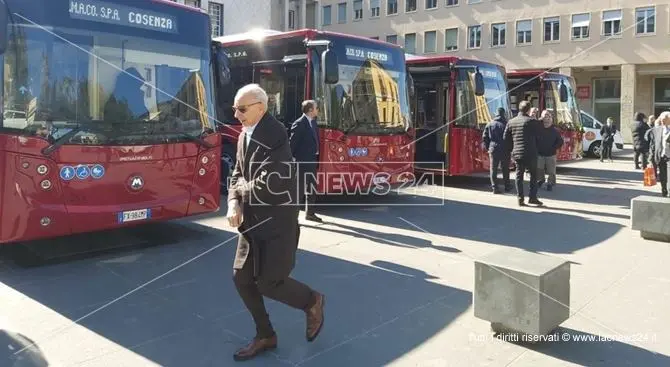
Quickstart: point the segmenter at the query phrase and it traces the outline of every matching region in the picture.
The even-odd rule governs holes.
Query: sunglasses
[[[234,113],[238,111],[243,114],[246,113],[249,107],[258,104],[262,103],[260,102],[257,102],[246,105],[237,107],[233,106],[232,108]]]

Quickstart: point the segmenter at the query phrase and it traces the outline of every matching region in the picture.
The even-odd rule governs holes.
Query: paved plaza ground
[[[352,201],[331,200],[317,212],[326,220],[323,224],[304,223],[294,276],[327,295],[325,328],[313,344],[304,340],[304,314],[268,300],[267,304],[280,341],[274,352],[239,365],[258,366],[545,366],[670,366],[670,243],[645,241],[629,227],[630,198],[661,190],[642,187],[642,172],[633,170],[632,155],[628,150],[612,164],[586,159],[559,168],[559,184],[553,192],[539,191],[546,208],[517,207],[514,195],[491,195],[485,178],[446,178],[443,183],[418,187],[397,195]],[[47,366],[233,366],[232,353],[254,335],[254,327],[233,286],[231,269],[237,233],[225,224],[225,207],[217,214],[200,218],[63,239],[44,252],[55,261],[35,267],[26,267],[26,249],[4,248],[0,257],[0,366]],[[570,317],[557,331],[571,340],[523,345],[493,338],[487,322],[473,317],[474,259],[507,246],[548,254],[571,261]],[[115,244],[129,245],[122,249],[92,254],[87,250]],[[78,249],[83,254],[59,258],[62,246]],[[593,336],[619,335],[623,340],[609,341],[585,340]],[[38,347],[24,350],[17,362],[16,349],[34,342]]]

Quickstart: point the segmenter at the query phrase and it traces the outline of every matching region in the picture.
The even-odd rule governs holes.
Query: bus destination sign
[[[129,27],[134,27],[169,33],[177,34],[177,21],[175,17],[168,15],[127,6],[120,5],[94,0],[71,0],[69,3],[69,13],[71,18],[90,21],[94,21],[119,25]]]
[[[351,46],[346,46],[346,55],[347,59],[365,61],[369,59],[374,60],[383,64],[392,65],[392,59],[388,53],[383,51],[363,48]]]

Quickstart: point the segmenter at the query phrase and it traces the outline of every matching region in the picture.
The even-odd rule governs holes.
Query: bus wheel
[[[601,147],[601,141],[594,141],[589,147],[588,151],[588,155],[592,157],[598,158],[600,157]]]

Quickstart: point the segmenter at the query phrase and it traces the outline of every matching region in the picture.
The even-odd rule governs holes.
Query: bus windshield
[[[323,85],[320,81],[320,59],[317,52],[312,52],[314,68],[316,96],[323,101],[320,118],[328,127],[355,134],[397,134],[406,132],[410,125],[409,102],[406,71],[404,64],[404,53],[399,49],[361,40],[332,37],[337,39],[333,41],[333,50],[338,54],[339,68],[339,82],[333,85]]]
[[[180,43],[108,32],[102,27],[87,29],[42,26],[24,23],[14,25],[10,28],[4,62],[4,111],[12,111],[12,118],[4,118],[2,129],[55,141],[74,128],[79,131],[70,136],[66,144],[121,145],[166,143],[187,140],[213,128],[209,48]]]
[[[457,66],[456,97],[456,117],[454,124],[461,127],[484,128],[486,124],[490,122],[496,114],[498,108],[504,108],[509,117],[510,109],[505,73],[500,67],[492,64],[480,63],[467,64],[461,61]],[[482,74],[486,93],[482,96],[475,96],[475,66],[477,66]]]
[[[559,89],[561,80],[545,79],[545,108],[553,113],[554,117],[554,124],[559,128],[570,131],[581,131],[582,126],[580,118],[580,113],[578,105],[576,101],[575,89],[573,84],[570,79],[564,79],[563,81],[568,89],[568,98],[566,102],[561,102]]]

